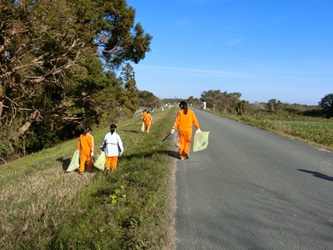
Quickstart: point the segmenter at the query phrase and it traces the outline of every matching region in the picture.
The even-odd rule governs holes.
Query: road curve
[[[323,249],[333,249],[333,153],[325,150],[237,122],[195,109],[196,114],[202,131],[210,131],[209,145],[205,151],[191,152],[189,160],[177,161],[176,180],[176,197],[177,207],[175,215],[176,249],[182,250],[205,249],[298,249],[318,250]]]

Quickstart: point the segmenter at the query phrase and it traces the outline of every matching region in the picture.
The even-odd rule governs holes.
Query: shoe
[[[186,158],[180,157],[180,160],[184,160]]]
[[[189,154],[187,153],[185,153],[185,158],[188,159],[189,159]]]
[[[83,172],[78,173],[81,175],[83,175]]]

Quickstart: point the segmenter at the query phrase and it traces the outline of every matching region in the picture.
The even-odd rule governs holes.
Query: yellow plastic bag
[[[72,159],[66,171],[68,172],[76,170],[78,167],[79,169],[79,160],[80,154],[79,150],[76,150],[73,155]]]
[[[209,133],[209,131],[203,132],[205,131],[196,131],[194,138],[193,147],[193,152],[194,152],[206,149],[208,145]]]
[[[105,168],[106,156],[104,151],[102,151],[100,155],[98,157],[94,163],[94,166],[99,169],[102,170],[106,169]]]
[[[141,132],[145,132],[145,125],[143,121],[141,128]]]

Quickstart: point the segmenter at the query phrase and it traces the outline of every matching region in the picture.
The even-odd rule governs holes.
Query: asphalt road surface
[[[176,250],[191,249],[285,249],[310,250],[333,249],[333,153],[325,150],[240,123],[216,116],[207,112],[194,109],[202,131],[210,131],[209,144],[206,150],[190,153],[190,159],[177,162],[176,179],[176,195],[177,207],[175,216],[176,242]]]

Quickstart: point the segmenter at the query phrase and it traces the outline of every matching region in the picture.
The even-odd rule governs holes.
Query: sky
[[[240,99],[251,103],[260,102],[267,102],[272,99],[291,104],[317,105],[324,96],[333,92],[333,0],[146,0],[127,0],[127,4],[136,10],[135,22],[141,24],[146,33],[150,34],[153,38],[150,45],[151,51],[137,64],[133,64],[137,86],[139,90],[149,91],[159,98],[179,98],[186,99],[190,97],[200,98],[204,91],[215,90],[231,93],[237,92],[241,93]]]

